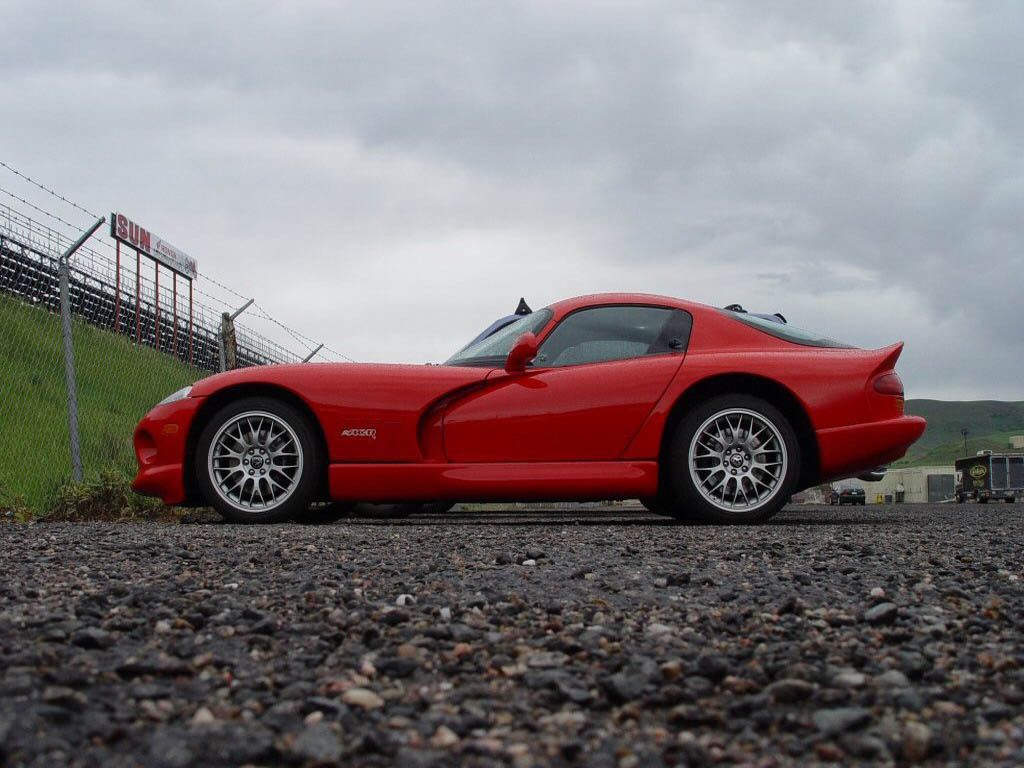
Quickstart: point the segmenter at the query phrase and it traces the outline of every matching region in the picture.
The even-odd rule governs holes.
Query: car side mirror
[[[527,332],[518,337],[512,347],[507,357],[505,367],[506,372],[511,374],[524,372],[528,364],[538,355],[538,342],[536,337],[532,332]]]

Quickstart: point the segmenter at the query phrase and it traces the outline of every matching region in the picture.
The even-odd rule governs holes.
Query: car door
[[[692,320],[688,312],[660,306],[613,305],[585,308],[568,314],[544,339],[532,366],[524,373],[511,375],[499,370],[490,376],[484,388],[454,405],[444,418],[445,453],[451,462],[533,462],[614,460],[621,455],[679,369],[688,341]]]

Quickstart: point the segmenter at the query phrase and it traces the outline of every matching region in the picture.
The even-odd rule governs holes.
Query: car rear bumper
[[[856,475],[865,471],[894,461],[904,456],[908,448],[923,434],[927,422],[923,418],[915,416],[903,416],[897,418],[817,431],[822,482]]]
[[[134,445],[138,467],[132,486],[134,491],[141,494],[158,497],[167,505],[183,504],[187,499],[184,468],[186,460],[187,438],[191,424],[201,402],[200,398],[186,398],[179,401],[155,407],[138,424],[134,433]]]

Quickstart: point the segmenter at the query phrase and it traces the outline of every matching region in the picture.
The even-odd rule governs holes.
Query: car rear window
[[[805,330],[759,317],[755,315],[727,310],[720,310],[724,314],[744,324],[775,337],[803,346],[830,348],[854,348],[853,346],[824,336],[814,332]]]

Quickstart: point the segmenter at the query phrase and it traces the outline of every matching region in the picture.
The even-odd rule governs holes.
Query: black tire
[[[982,504],[986,504],[988,502],[988,498],[986,497],[978,497],[977,501]]]
[[[324,476],[324,460],[315,428],[303,413],[288,403],[270,397],[248,397],[229,403],[216,412],[200,433],[195,456],[195,476],[198,489],[204,500],[229,521],[239,523],[273,523],[301,517],[322,487]],[[254,498],[248,506],[244,500],[244,491],[239,493],[241,500],[232,500],[225,491],[220,490],[211,474],[211,449],[222,429],[228,428],[238,417],[249,413],[266,415],[287,426],[298,445],[299,466],[287,486],[289,490],[281,501],[266,508],[256,507]],[[271,457],[258,459],[268,478],[280,472]],[[253,426],[260,416],[251,416],[250,428],[259,433],[256,442],[263,438],[261,428]],[[289,477],[283,473],[276,476],[283,478]],[[261,482],[256,482],[255,486],[264,487]]]
[[[1005,500],[1006,503],[1014,503],[1015,499],[1015,497],[1006,497]]]
[[[771,403],[750,395],[735,393],[717,396],[699,404],[683,418],[676,428],[667,454],[669,487],[670,511],[674,517],[716,524],[757,524],[765,522],[783,508],[795,489],[801,465],[800,450],[796,434],[786,417]],[[730,479],[723,468],[719,470],[724,476],[721,506],[711,501],[698,487],[693,475],[701,468],[691,470],[689,457],[691,444],[697,446],[696,437],[704,424],[726,413],[741,413],[753,416],[771,429],[771,440],[780,446],[777,454],[785,459],[770,482],[761,484],[769,488],[763,499],[756,499],[752,505],[748,500],[745,507],[726,509],[725,493],[731,484],[735,488],[753,488],[752,483],[745,486],[740,478]],[[741,446],[737,443],[722,447],[723,451],[736,451],[738,457],[747,456],[745,467],[751,468],[747,475],[752,474],[755,464]],[[758,477],[767,478],[770,473],[763,471]],[[743,434],[741,423],[736,432]],[[735,470],[742,473],[738,465]]]
[[[964,503],[964,496],[961,494],[956,494],[956,495],[955,499],[957,504],[961,504]]]

